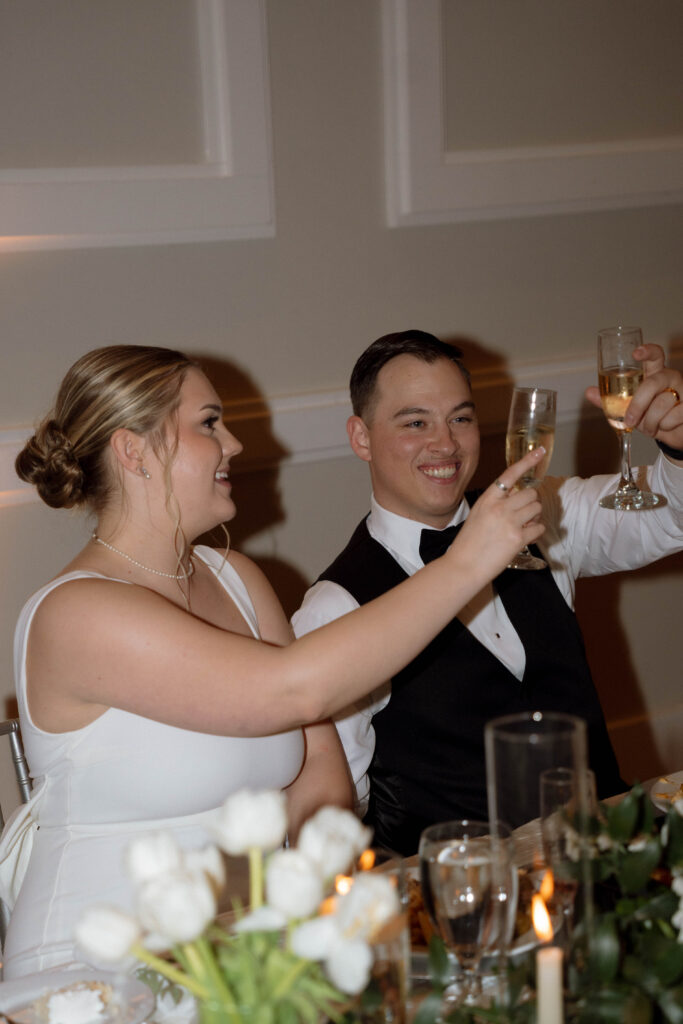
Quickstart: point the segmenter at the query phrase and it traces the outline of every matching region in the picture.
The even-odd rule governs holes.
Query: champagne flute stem
[[[638,493],[638,488],[633,479],[632,473],[631,456],[631,432],[624,430],[620,431],[621,455],[621,477],[617,494],[620,495],[628,495]]]

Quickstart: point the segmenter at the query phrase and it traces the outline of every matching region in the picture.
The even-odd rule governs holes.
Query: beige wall
[[[23,428],[46,409],[67,366],[89,348],[113,342],[165,344],[230,362],[222,391],[231,399],[244,392],[272,398],[345,388],[351,365],[362,348],[378,334],[411,326],[462,339],[475,366],[513,368],[522,361],[540,364],[592,352],[596,328],[617,320],[641,323],[649,339],[680,350],[683,331],[681,284],[683,277],[683,208],[672,205],[397,229],[384,226],[380,4],[366,0],[272,0],[267,4],[276,220],[275,238],[198,244],[0,253],[0,428]],[[625,773],[646,775],[683,766],[681,660],[674,648],[681,597],[681,558],[675,557],[643,573],[580,584],[580,610],[603,699],[615,731]],[[241,513],[232,530],[235,539],[267,568],[290,612],[308,583],[337,550],[368,504],[365,468],[350,457],[279,465],[279,470],[238,476],[234,492]],[[15,617],[27,596],[66,561],[86,537],[87,523],[77,516],[27,504],[0,509],[3,579],[0,610],[1,694],[12,694],[12,634]],[[553,468],[559,473],[613,468],[616,445],[605,424],[598,419],[586,425],[566,424],[560,432]],[[487,440],[486,472],[499,469],[501,438]]]

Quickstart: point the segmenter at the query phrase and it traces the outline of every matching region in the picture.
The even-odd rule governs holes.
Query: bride
[[[349,774],[333,727],[325,720],[405,665],[520,548],[543,533],[535,490],[509,490],[542,453],[539,449],[509,469],[483,494],[448,553],[381,598],[295,642],[274,592],[258,568],[245,556],[193,545],[194,539],[235,516],[229,465],[243,447],[223,423],[221,403],[211,383],[191,359],[173,350],[136,346],[114,346],[87,353],[67,372],[53,409],[17,458],[17,470],[52,508],[88,508],[96,526],[86,546],[58,576],[33,595],[21,613],[15,640],[15,676],[23,739],[34,782],[32,803],[19,809],[2,836],[0,859],[28,861],[11,917],[5,949],[5,979],[78,962],[72,928],[85,906],[103,899],[129,909],[132,897],[120,863],[127,842],[142,830],[171,828],[183,846],[205,841],[207,819],[231,791],[247,786],[287,788],[293,831],[320,803],[350,802]]]

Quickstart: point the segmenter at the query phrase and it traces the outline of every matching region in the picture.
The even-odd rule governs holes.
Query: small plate
[[[35,1006],[37,1001],[57,991],[72,987],[82,982],[96,982],[110,987],[112,991],[112,1001],[101,1014],[94,1020],[93,1024],[141,1024],[153,1013],[155,1006],[155,997],[149,988],[136,978],[122,974],[91,970],[75,970],[48,971],[0,983],[0,1013],[6,1013],[18,1024],[45,1024],[45,1017]]]
[[[679,771],[661,778],[655,781],[650,790],[650,797],[654,805],[661,811],[667,812],[672,805],[673,801],[678,798],[683,798],[683,771]]]

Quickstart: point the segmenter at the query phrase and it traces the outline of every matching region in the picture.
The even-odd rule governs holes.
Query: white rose
[[[368,846],[372,836],[372,830],[363,825],[353,812],[332,806],[320,808],[302,827],[297,845],[298,849],[309,857],[319,868],[327,879],[349,870],[353,860]]]
[[[226,880],[226,872],[222,855],[217,846],[210,844],[202,848],[187,850],[184,855],[185,867],[192,872],[204,872],[208,877],[216,895],[220,894],[225,886]]]
[[[167,939],[170,944],[191,941],[199,936],[216,914],[216,903],[211,884],[203,872],[195,873],[182,868],[151,880],[141,887],[138,896],[138,910],[141,923],[148,930]]]
[[[287,925],[287,918],[278,910],[269,906],[262,905],[249,913],[235,923],[232,928],[233,932],[279,931]]]
[[[211,827],[221,848],[229,854],[236,855],[246,854],[252,848],[267,850],[275,849],[283,844],[287,829],[286,797],[282,792],[270,790],[257,791],[241,790],[231,795],[214,817]]]
[[[387,921],[399,913],[400,904],[396,888],[390,875],[365,872],[356,876],[349,891],[339,899],[336,914],[337,922],[343,935],[348,938],[372,939]]]
[[[181,867],[183,859],[182,850],[173,836],[167,832],[155,832],[143,836],[131,842],[127,847],[124,854],[124,865],[128,875],[136,886],[141,885],[159,875]]]
[[[304,958],[317,961],[324,960],[329,956],[335,943],[340,940],[340,931],[334,915],[328,914],[301,923],[293,931],[290,938],[291,949],[297,955]]]
[[[361,940],[357,939],[353,940],[341,939],[334,945],[332,950],[325,962],[325,971],[332,984],[346,994],[354,995],[363,991],[368,984],[373,960],[373,955],[369,946]]]
[[[266,900],[269,905],[279,910],[289,919],[308,917],[316,911],[323,897],[323,881],[316,867],[306,855],[295,849],[287,849],[274,852],[268,859],[266,867]]]
[[[78,944],[88,956],[100,962],[113,963],[121,961],[140,937],[140,927],[135,918],[114,907],[106,906],[94,906],[85,910],[75,926],[75,937]]]

